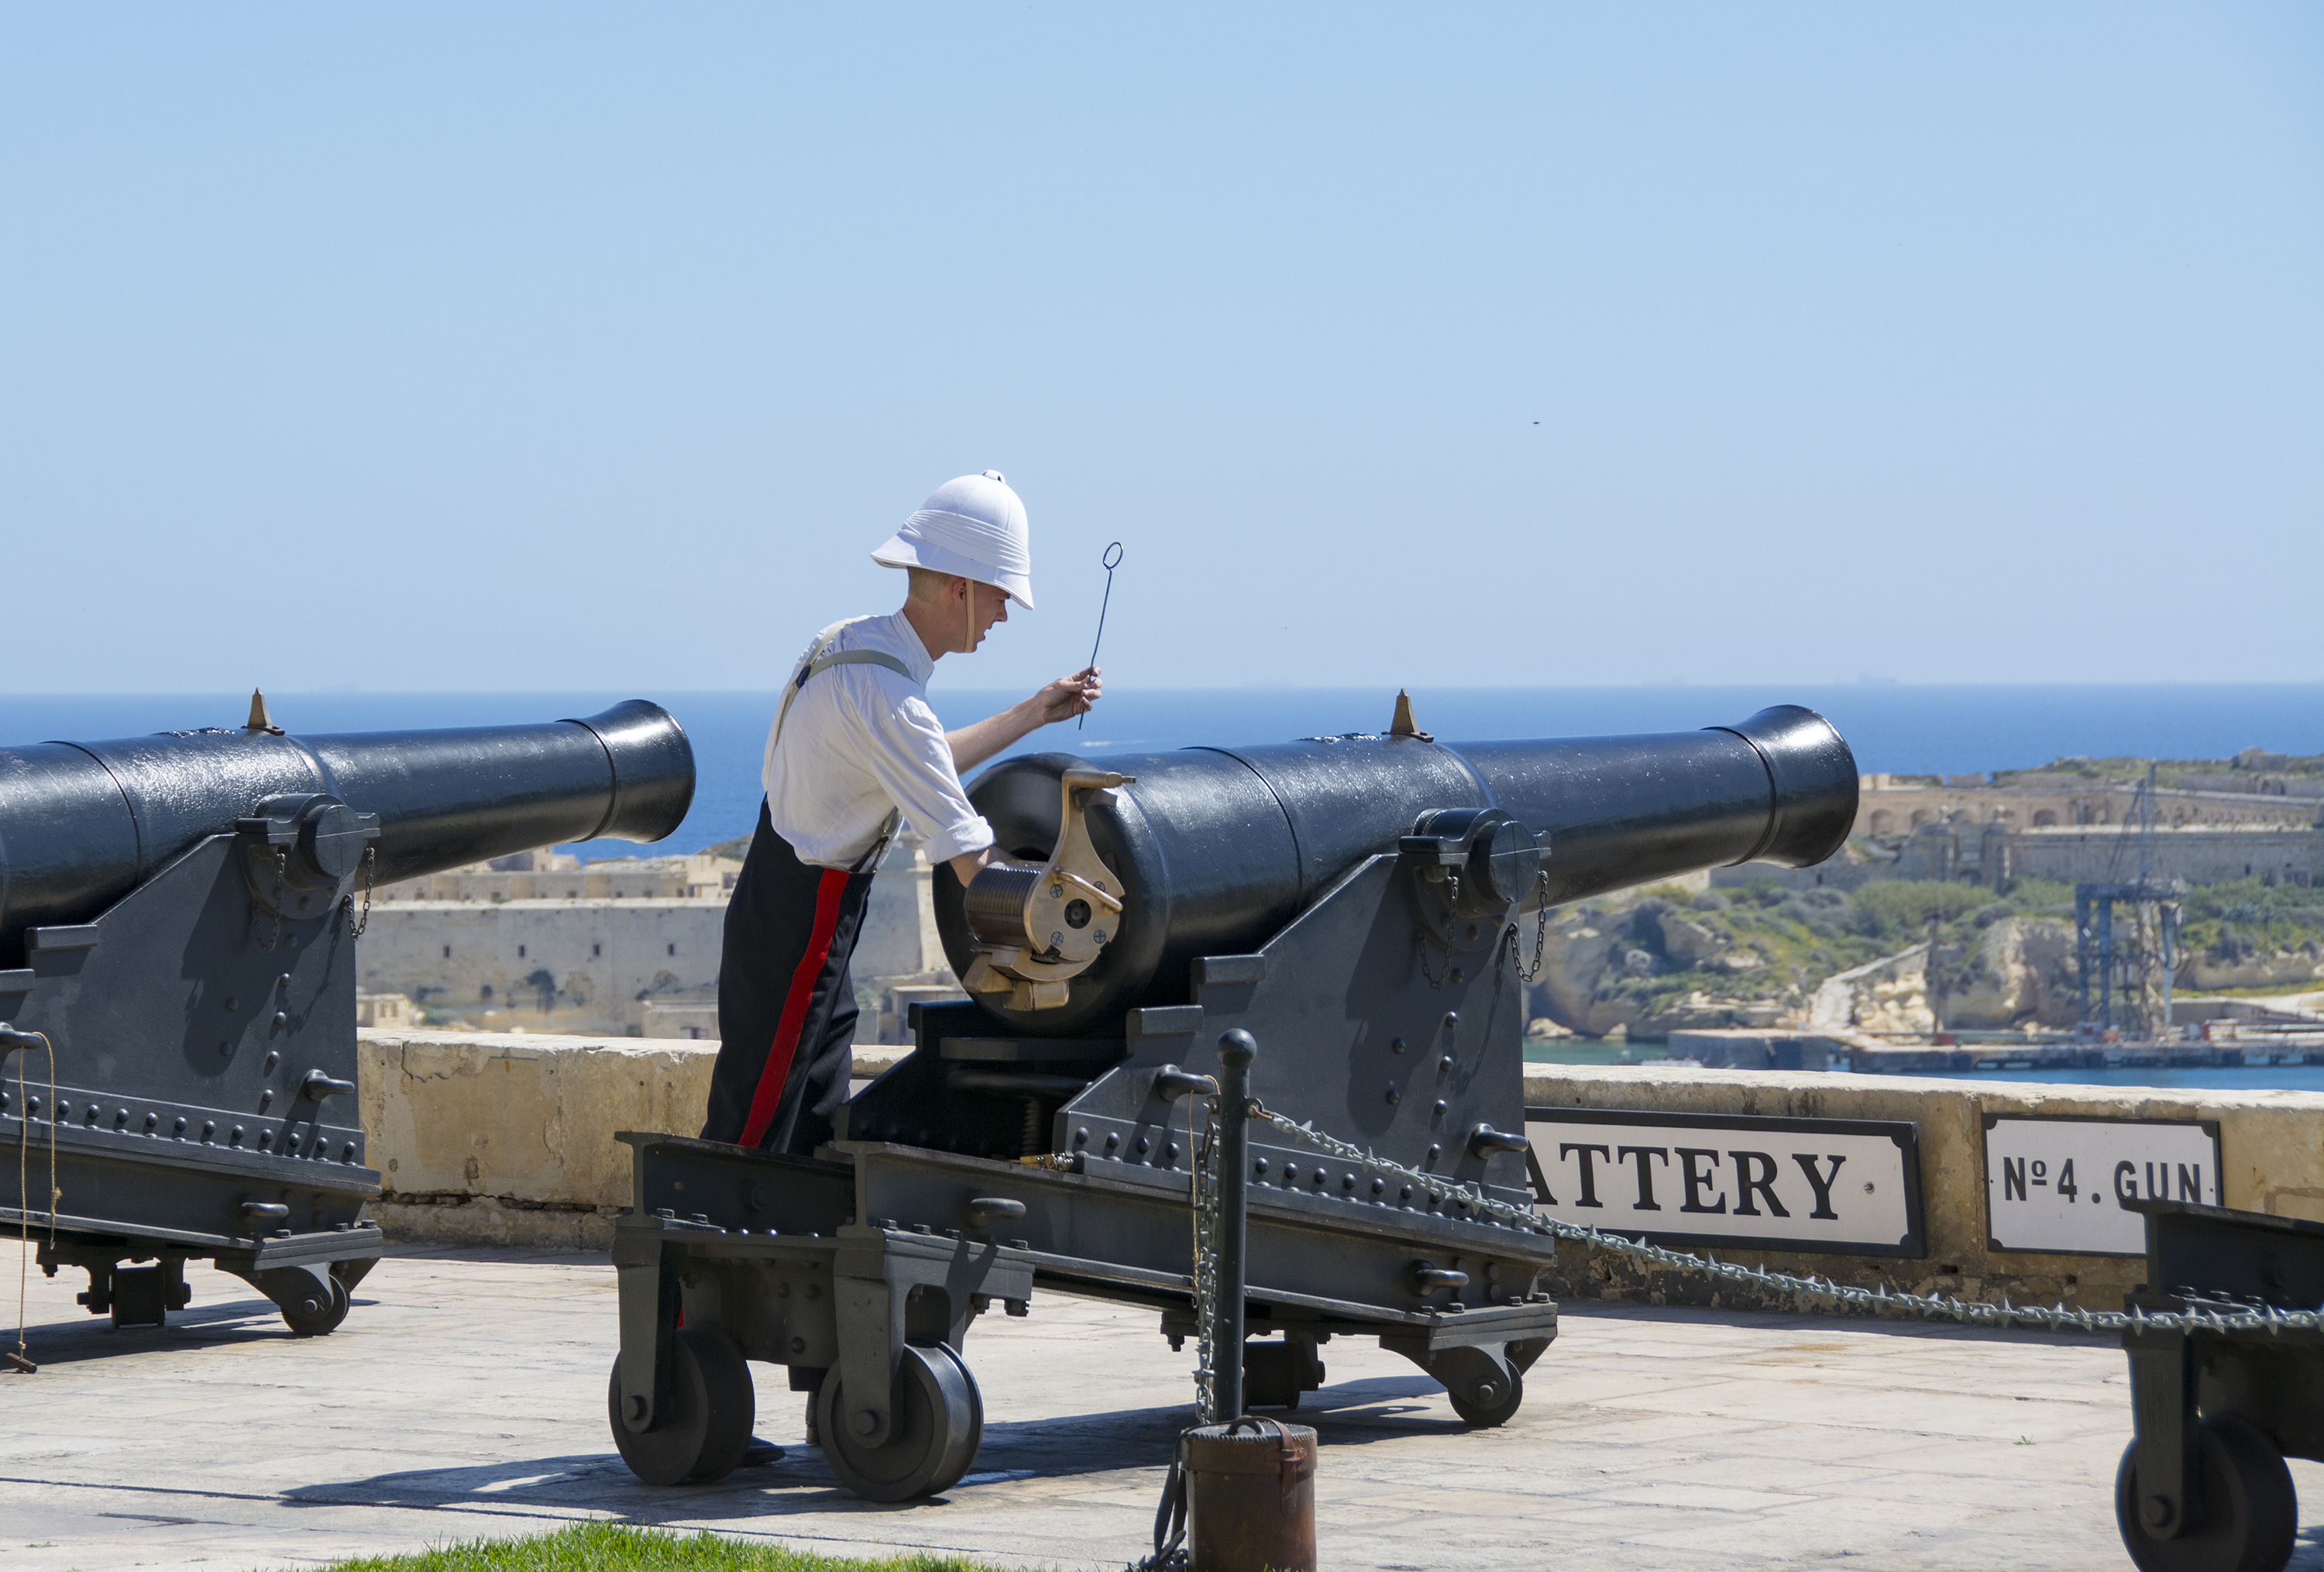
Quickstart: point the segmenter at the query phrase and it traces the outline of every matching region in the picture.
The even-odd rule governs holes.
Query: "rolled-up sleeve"
[[[996,838],[988,822],[977,813],[965,796],[942,724],[922,697],[898,692],[890,697],[899,699],[862,717],[869,731],[866,762],[873,776],[923,838],[925,856],[933,864],[991,846]]]

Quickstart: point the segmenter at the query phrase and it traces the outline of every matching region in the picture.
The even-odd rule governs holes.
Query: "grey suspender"
[[[853,618],[826,627],[817,637],[798,676],[787,687],[779,707],[770,751],[778,740],[792,699],[812,676],[840,664],[866,664],[884,667],[910,680],[913,674],[901,658],[886,652],[868,650],[830,651],[829,646]],[[892,809],[871,849],[852,871],[861,872],[875,865],[900,822],[900,811]]]

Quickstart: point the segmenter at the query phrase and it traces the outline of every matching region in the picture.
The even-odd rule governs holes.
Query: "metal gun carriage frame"
[[[382,1233],[361,1211],[381,1191],[356,1113],[356,944],[374,885],[555,842],[604,836],[652,840],[674,830],[691,800],[695,769],[685,733],[657,706],[632,700],[589,718],[543,725],[290,738],[255,697],[248,726],[108,741],[0,748],[0,1163],[46,1178],[53,1152],[56,1191],[0,1197],[0,1223],[38,1235],[43,1271],[87,1270],[82,1305],[120,1325],[161,1324],[189,1301],[185,1263],[205,1258],[266,1294],[297,1334],[328,1333],[348,1315],[353,1290],[381,1256]]]
[[[2135,1435],[2116,1472],[2116,1511],[2126,1548],[2143,1572],[2276,1572],[2291,1557],[2298,1508],[2286,1456],[2324,1461],[2324,1331],[2293,1327],[2205,1332],[2128,1330],[2122,1336],[2129,1364]],[[2148,1200],[2125,1203],[2147,1216],[2148,1281],[2127,1298],[2126,1308],[2178,1312],[2248,1312],[2258,1307],[2311,1310],[2324,1304],[2324,1224],[2183,1202]]]
[[[609,1391],[609,1422],[624,1457],[643,1479],[667,1484],[717,1478],[740,1463],[751,1424],[747,1359],[788,1366],[791,1390],[817,1392],[818,1433],[835,1472],[860,1494],[888,1501],[944,1490],[969,1467],[982,1401],[962,1351],[970,1325],[995,1299],[1019,1315],[1038,1286],[1155,1308],[1174,1347],[1195,1332],[1190,1193],[1204,1064],[1220,1032],[1241,1027],[1278,1050],[1262,1058],[1258,1090],[1279,1105],[1308,1105],[1299,1038],[1345,1031],[1313,1019],[1318,993],[1361,996],[1378,1030],[1355,1056],[1381,1076],[1380,1116],[1435,1132],[1436,1163],[1507,1201],[1526,1196],[1522,1123],[1520,1001],[1506,944],[1477,947],[1477,977],[1428,988],[1411,956],[1396,856],[1373,857],[1259,954],[1197,960],[1194,1004],[1131,1010],[1120,1040],[1003,1035],[976,1005],[915,1007],[916,1050],[844,1107],[839,1139],[812,1161],[667,1135],[622,1133],[634,1149],[635,1207],[615,1225],[622,1344]],[[1556,1336],[1556,1307],[1534,1286],[1554,1262],[1554,1241],[1293,1148],[1254,1142],[1249,1196],[1250,1262],[1244,1379],[1252,1403],[1293,1406],[1325,1377],[1318,1349],[1333,1336],[1372,1336],[1443,1382],[1470,1423],[1503,1423],[1522,1402],[1523,1374]],[[1400,966],[1378,966],[1381,930],[1391,930]],[[744,1394],[731,1410],[692,1395],[723,1388]]]
[[[1546,742],[1439,745],[1401,707],[1390,733],[1089,761],[1056,754],[1009,760],[981,775],[969,794],[1020,866],[989,866],[965,889],[938,871],[936,922],[972,1003],[917,1009],[914,1051],[838,1111],[834,1142],[807,1159],[633,1133],[636,1207],[615,1226],[622,1342],[609,1386],[609,1422],[625,1460],[651,1483],[715,1479],[741,1461],[752,1419],[748,1360],[786,1365],[792,1389],[816,1392],[817,1436],[840,1478],[864,1496],[892,1501],[946,1488],[973,1459],[982,1405],[961,1351],[971,1323],[995,1299],[1020,1311],[1038,1285],[1151,1308],[1175,1347],[1198,1330],[1193,1182],[1216,1045],[1234,1032],[1255,1041],[1249,1097],[1490,1202],[1531,1205],[1523,1125],[1523,991],[1550,903],[1727,861],[1818,862],[1844,840],[1856,801],[1853,756],[1821,717],[1782,707],[1702,734]],[[1498,1425],[1518,1409],[1526,1372],[1556,1336],[1556,1308],[1536,1286],[1555,1261],[1552,1238],[1367,1167],[1254,1138],[1234,1172],[1248,1188],[1244,1345],[1214,1348],[1213,1392],[1238,1373],[1250,1402],[1291,1406],[1325,1377],[1318,1349],[1333,1336],[1371,1336],[1441,1381],[1465,1420]]]

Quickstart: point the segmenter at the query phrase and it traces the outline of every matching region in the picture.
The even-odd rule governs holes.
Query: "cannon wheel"
[[[351,1296],[347,1286],[334,1273],[327,1276],[327,1290],[300,1298],[296,1302],[280,1306],[282,1319],[294,1334],[302,1336],[326,1336],[345,1321],[351,1308]]]
[[[958,1369],[971,1399],[971,1427],[962,1474],[971,1467],[981,1447],[984,1419],[981,1391],[963,1355],[947,1344],[938,1344],[936,1349],[949,1357]],[[957,1475],[946,1484],[958,1482]]]
[[[2140,1516],[2135,1440],[2126,1451],[2117,1472],[2115,1510],[2125,1547],[2140,1572],[2279,1572],[2292,1554],[2297,1525],[2295,1490],[2281,1455],[2261,1432],[2238,1418],[2221,1416],[2205,1419],[2198,1426],[2206,1512],[2201,1527],[2172,1539],[2153,1538]]]
[[[1447,1388],[1447,1397],[1457,1416],[1468,1426],[1481,1428],[1496,1427],[1504,1423],[1517,1412],[1525,1396],[1522,1373],[1512,1364],[1506,1392],[1494,1401],[1483,1404],[1471,1402],[1452,1389]]]
[[[673,1343],[674,1370],[670,1400],[653,1428],[641,1433],[630,1431],[622,1420],[620,1363],[617,1356],[609,1382],[608,1411],[610,1428],[622,1460],[641,1480],[654,1486],[710,1482],[726,1475],[742,1462],[755,1420],[754,1390],[747,1364],[731,1338],[713,1326],[678,1329]]]
[[[837,1369],[823,1379],[816,1399],[817,1432],[825,1457],[843,1484],[869,1501],[895,1502],[938,1493],[957,1483],[972,1464],[982,1427],[981,1395],[964,1364],[949,1347],[904,1347],[891,1399],[891,1432],[886,1444],[870,1447],[856,1440]]]

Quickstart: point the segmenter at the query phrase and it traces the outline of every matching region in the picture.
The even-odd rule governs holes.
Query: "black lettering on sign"
[[[2115,1190],[2118,1202],[2126,1210],[2129,1201],[2138,1198],[2136,1167],[2132,1161],[2123,1161],[2116,1164],[2114,1172]]]
[[[2003,1159],[2005,1193],[2004,1199],[2028,1199],[2025,1167],[2025,1159]]]
[[[1720,1153],[1707,1149],[1675,1148],[1681,1161],[1681,1170],[1685,1196],[1681,1210],[1689,1213],[1725,1214],[1729,1208],[1726,1197],[1717,1189]],[[1701,1192],[1709,1186],[1718,1204],[1714,1206],[1701,1203]],[[1712,1172],[1698,1173],[1696,1167],[1696,1159],[1707,1159]]]
[[[1595,1188],[1594,1166],[1591,1154],[1611,1161],[1609,1146],[1599,1144],[1562,1143],[1559,1149],[1561,1161],[1570,1154],[1578,1154],[1581,1166],[1581,1195],[1577,1206],[1588,1207],[1601,1207]]]
[[[1647,1160],[1649,1156],[1658,1157],[1668,1166],[1669,1150],[1662,1147],[1624,1146],[1618,1149],[1618,1160],[1629,1160],[1635,1153],[1638,1181],[1638,1198],[1633,1209],[1646,1210],[1662,1210],[1654,1198],[1651,1172]]]
[[[2181,1164],[2177,1166],[2179,1194],[2180,1200],[2200,1202],[2201,1198],[2200,1165],[2190,1166]]]
[[[1551,1190],[1542,1166],[1538,1150],[1529,1145],[1526,1151],[1526,1166],[1531,1181],[1535,1187],[1537,1204],[1554,1206],[1559,1205]]]
[[[1837,1220],[1839,1215],[1831,1207],[1831,1191],[1839,1169],[1846,1161],[1842,1155],[1827,1155],[1830,1170],[1819,1177],[1813,1155],[1794,1153],[1794,1158],[1805,1174],[1814,1192],[1815,1207],[1809,1215],[1812,1219]]]
[[[2079,1194],[2074,1175],[2074,1160],[2069,1158],[2061,1166],[2057,1181],[2057,1193],[2070,1202],[2077,1198]]]
[[[1776,1197],[1772,1187],[1779,1167],[1771,1155],[1763,1152],[1738,1151],[1729,1152],[1736,1169],[1738,1190],[1735,1215],[1756,1216],[1762,1215],[1753,1199],[1755,1192],[1765,1200],[1767,1210],[1778,1218],[1791,1216]]]

